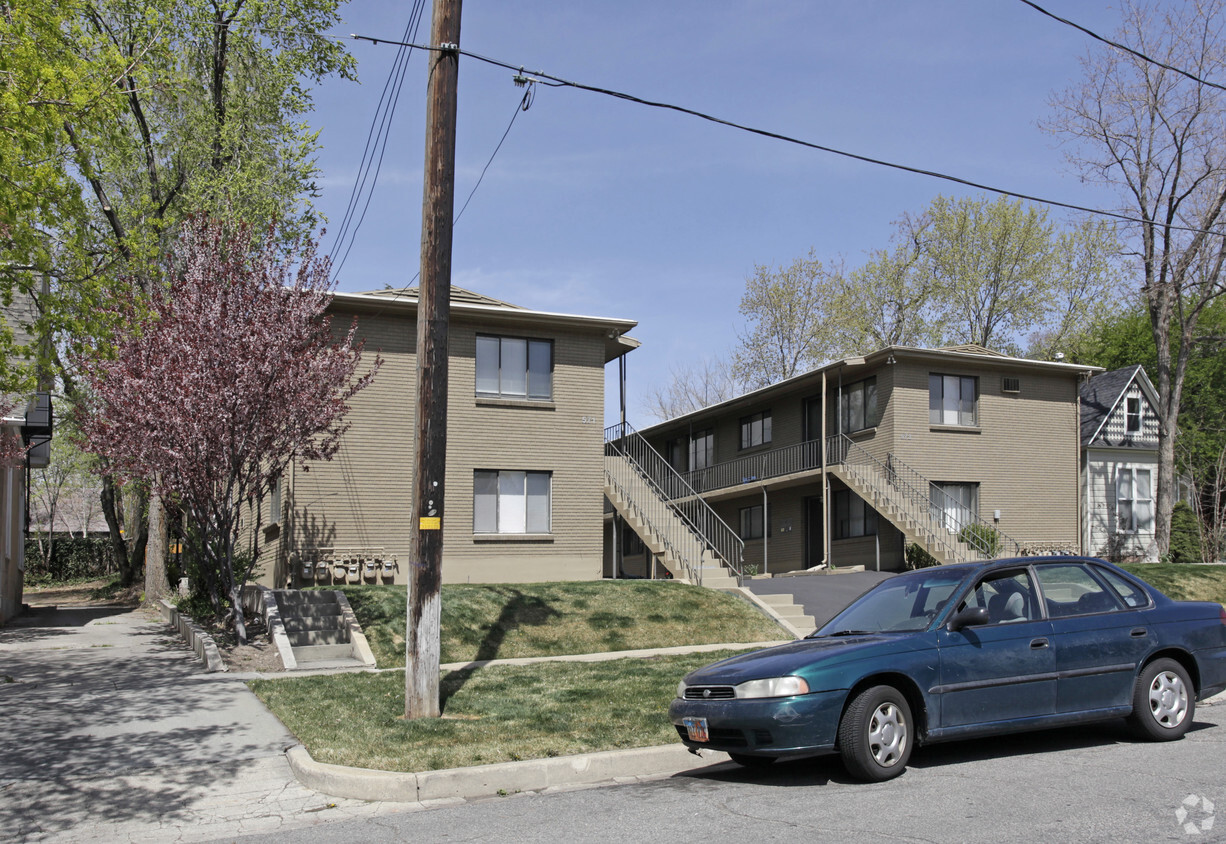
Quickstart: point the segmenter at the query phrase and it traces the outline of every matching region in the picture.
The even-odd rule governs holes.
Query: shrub
[[[969,545],[986,558],[995,558],[1000,548],[1000,539],[998,531],[988,525],[979,523],[972,523],[963,528],[958,535],[959,541]]]
[[[1200,525],[1196,514],[1189,505],[1182,501],[1175,504],[1172,512],[1168,560],[1173,563],[1202,563]]]
[[[939,565],[939,561],[917,543],[913,542],[907,545],[904,553],[906,565],[908,569],[916,569],[930,567]]]
[[[26,583],[33,585],[100,578],[106,576],[113,569],[109,537],[65,537],[53,539],[50,561],[44,561],[37,540],[26,540],[25,557],[26,565],[24,579]]]

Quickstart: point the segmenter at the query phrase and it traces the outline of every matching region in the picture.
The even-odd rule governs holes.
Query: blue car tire
[[[910,708],[904,695],[892,686],[881,685],[868,688],[858,693],[848,706],[839,725],[838,744],[844,766],[853,777],[866,781],[878,782],[890,779],[902,773],[911,754],[913,742],[913,731]]]

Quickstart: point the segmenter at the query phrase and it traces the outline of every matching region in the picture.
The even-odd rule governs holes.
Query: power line
[[[1179,74],[1197,83],[1221,90],[1226,91],[1226,86],[1206,80],[1189,72],[1152,58],[1132,48],[1099,35],[1091,30],[1072,21],[1054,14],[1031,0],[1019,0],[1021,2],[1042,14],[1065,25],[1069,26],[1106,45],[1129,54],[1146,62]]]
[[[1112,218],[1125,222],[1155,226],[1161,229],[1222,236],[1221,232],[1207,231],[1191,227],[1156,222],[1122,213],[1084,206],[1002,188],[936,171],[893,162],[820,144],[721,118],[687,107],[669,103],[649,100],[626,93],[572,81],[540,71],[525,72],[523,65],[518,65],[471,52],[453,45],[446,49],[482,62],[517,72],[517,77],[555,87],[568,87],[600,94],[650,107],[679,112],[710,122],[764,137],[848,158],[866,163],[941,180],[1001,195],[1014,197],[1044,205]],[[398,42],[353,34],[352,39],[394,45]],[[438,46],[413,44],[418,49],[437,51],[444,49]]]
[[[369,130],[355,182],[331,251],[338,259],[333,269],[333,279],[337,278],[352,248],[373,196],[390,132],[391,123],[399,98],[412,48],[411,44],[401,44],[389,73]],[[404,38],[415,38],[424,10],[424,0],[416,0],[405,27]],[[357,222],[352,222],[364,191],[366,195]],[[369,177],[371,183],[368,192],[365,187]],[[348,246],[344,244],[348,235]],[[375,162],[375,148],[378,156]]]

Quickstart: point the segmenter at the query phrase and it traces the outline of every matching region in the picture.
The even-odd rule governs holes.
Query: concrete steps
[[[268,590],[264,593],[266,602],[273,606],[277,619],[276,630],[273,624],[268,625],[282,653],[282,659],[287,669],[360,668],[375,666],[375,661],[360,627],[342,592],[329,590]]]

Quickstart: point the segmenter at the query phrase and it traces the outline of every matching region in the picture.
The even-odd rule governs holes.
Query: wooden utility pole
[[[448,333],[454,193],[454,173],[461,0],[433,0],[428,83],[420,278],[416,340],[417,376],[416,432],[412,513],[413,524],[408,594],[405,717],[409,719],[440,716],[440,590],[444,507],[448,369]]]

